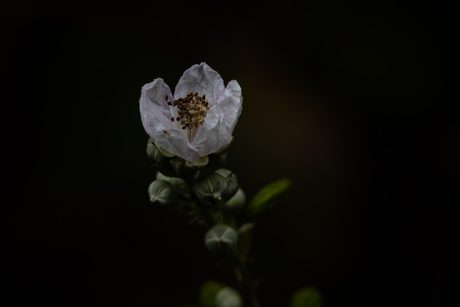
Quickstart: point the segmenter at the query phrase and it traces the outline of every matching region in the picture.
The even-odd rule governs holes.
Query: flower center
[[[173,121],[176,128],[180,128],[185,132],[191,142],[195,136],[197,132],[199,127],[203,125],[207,112],[211,106],[206,99],[206,94],[200,97],[197,92],[191,92],[184,98],[180,98],[172,102],[167,102],[170,106],[173,117],[171,117],[171,121]]]

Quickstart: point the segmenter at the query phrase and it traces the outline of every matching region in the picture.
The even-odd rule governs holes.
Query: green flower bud
[[[234,196],[238,189],[238,183],[234,174],[230,171],[222,169],[220,169],[206,176],[197,179],[193,187],[193,190],[197,197],[205,204],[212,205],[224,203]]]
[[[225,287],[216,294],[215,301],[217,307],[239,307],[243,306],[241,297],[237,291],[230,287]]]
[[[218,254],[223,253],[227,253],[231,251],[236,249],[237,239],[237,234],[234,228],[226,225],[221,224],[217,224],[208,231],[205,236],[205,245],[207,249],[214,253]]]
[[[157,170],[164,174],[168,176],[177,176],[175,171],[170,162],[171,158],[161,153],[161,151],[156,146],[154,143],[153,139],[149,138],[146,151],[148,157],[150,161]]]
[[[179,193],[179,197],[185,200],[189,200],[191,199],[190,190],[187,184],[183,179],[176,177],[168,177],[159,172],[158,172],[156,176],[157,181],[158,180],[163,180],[168,182],[172,184],[172,185]]]
[[[222,209],[229,212],[236,212],[238,211],[244,206],[246,201],[246,197],[244,191],[240,188],[239,188],[235,195],[227,202],[222,206]]]
[[[183,202],[179,198],[179,194],[177,190],[173,186],[170,182],[163,180],[155,180],[150,184],[148,188],[148,192],[150,199],[151,203],[158,203],[163,206],[173,208],[177,208],[182,206]]]
[[[187,171],[185,163],[185,160],[181,158],[176,156],[177,157],[172,158],[170,163],[176,174],[181,177],[186,177],[183,175],[186,175]]]

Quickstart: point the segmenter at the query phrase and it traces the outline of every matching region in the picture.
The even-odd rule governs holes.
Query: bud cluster
[[[147,146],[147,155],[154,166],[158,171],[156,180],[152,182],[148,189],[150,200],[169,208],[182,208],[188,203],[190,208],[198,206],[208,206],[207,210],[220,211],[229,213],[234,213],[243,207],[245,200],[244,193],[239,187],[235,174],[226,169],[220,168],[225,163],[227,154],[225,149],[217,153],[202,157],[199,161],[187,161],[179,157],[169,153],[163,149],[156,146],[152,139],[149,139]]]
[[[236,222],[239,214],[245,206],[246,198],[244,191],[240,188],[235,174],[229,170],[222,168],[226,160],[226,148],[204,157],[197,161],[189,161],[170,153],[156,145],[150,138],[147,145],[147,156],[157,170],[156,180],[152,182],[148,188],[150,201],[158,204],[166,208],[187,213],[193,217],[191,221],[199,221],[206,225],[208,229],[204,238],[204,245],[214,256],[220,259],[225,259],[238,267],[242,267],[247,255],[252,239],[252,230],[255,224],[251,223],[240,224]],[[232,306],[242,306],[242,298],[233,288],[225,288],[216,295],[214,304],[221,307]],[[249,278],[238,270],[237,277],[240,281]],[[175,107],[179,104],[174,102]]]

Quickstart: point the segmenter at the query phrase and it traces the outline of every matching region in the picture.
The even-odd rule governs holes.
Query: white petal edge
[[[223,80],[219,74],[204,62],[200,64],[196,64],[185,71],[175,88],[174,98],[176,99],[184,97],[191,92],[197,92],[201,97],[204,93],[207,99],[211,105],[221,96],[225,89]]]

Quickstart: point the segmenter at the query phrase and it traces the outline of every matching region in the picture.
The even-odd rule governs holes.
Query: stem
[[[198,200],[195,201],[195,202],[197,210],[198,210],[201,216],[209,228],[216,224],[215,221],[215,219],[211,208],[205,204],[202,203]]]
[[[245,264],[239,252],[235,250],[229,258],[225,257],[230,266],[234,265],[234,271],[237,280],[240,286],[240,290],[243,296],[244,297],[248,298],[252,307],[261,307],[256,296],[252,281],[249,275]],[[236,229],[238,225],[233,214],[229,212],[221,211],[216,212],[212,207],[202,203],[195,193],[192,192],[193,201],[200,215],[206,223],[208,228],[210,228],[219,223],[229,224]],[[189,186],[193,186],[193,180],[196,178],[190,178],[188,181]],[[198,175],[194,176],[198,178]]]
[[[191,193],[194,205],[195,204],[196,208],[206,224],[207,227],[210,228],[216,224],[216,221],[211,207],[205,204],[204,205],[192,190]],[[191,180],[186,180],[186,178],[184,178],[190,188],[191,187],[193,186],[193,181]]]
[[[235,266],[235,274],[240,285],[241,289],[244,294],[248,295],[253,307],[260,307],[260,305],[257,299],[252,282],[252,281],[247,271],[245,264],[239,259],[236,265]]]

